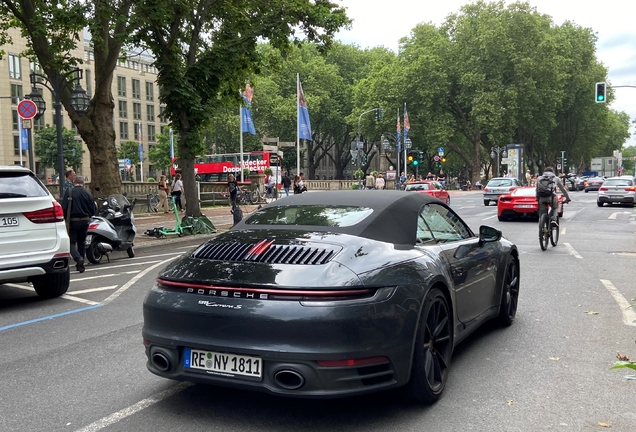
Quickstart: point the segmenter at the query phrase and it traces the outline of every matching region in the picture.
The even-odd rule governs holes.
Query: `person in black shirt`
[[[238,184],[235,178],[234,174],[229,174],[228,179],[228,189],[230,196],[232,211],[235,209],[236,205],[237,198],[238,192]]]
[[[82,274],[85,270],[84,264],[85,252],[85,243],[87,232],[91,217],[96,213],[97,208],[92,196],[84,187],[84,178],[81,176],[76,176],[73,188],[66,191],[64,195],[62,203],[65,219],[70,221],[69,229],[70,245],[71,254],[76,263],[76,270]]]
[[[285,171],[285,173],[281,180],[281,182],[283,186],[283,188],[287,197],[289,194],[289,192],[292,182],[291,178],[289,176],[287,171]]]

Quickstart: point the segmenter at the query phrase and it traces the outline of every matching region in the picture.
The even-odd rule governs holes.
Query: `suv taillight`
[[[58,202],[53,202],[51,207],[40,210],[28,212],[22,214],[33,223],[39,224],[44,223],[49,223],[64,222],[64,217],[63,210],[61,206]]]
[[[608,191],[608,188],[606,187],[601,187],[600,186],[599,191]]]
[[[629,187],[625,188],[625,191],[632,192],[636,191],[636,187],[634,186]]]

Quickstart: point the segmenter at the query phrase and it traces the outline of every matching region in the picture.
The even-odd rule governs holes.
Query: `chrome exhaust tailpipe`
[[[99,242],[97,246],[98,251],[102,253],[108,253],[113,251],[113,249],[112,245],[108,244],[109,243]]]
[[[304,377],[299,373],[293,370],[282,370],[277,372],[274,376],[274,380],[277,385],[285,389],[290,390],[295,390],[300,388],[304,385],[305,381]]]
[[[61,269],[66,268],[67,265],[65,260],[57,260],[52,264],[53,269]]]
[[[164,353],[160,352],[156,352],[152,354],[151,359],[152,365],[159,370],[163,372],[167,371],[171,368],[171,364],[169,359]]]

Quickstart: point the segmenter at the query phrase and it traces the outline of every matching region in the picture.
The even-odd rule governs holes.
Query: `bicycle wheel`
[[[546,212],[540,217],[539,224],[539,237],[540,245],[543,252],[547,249],[550,234],[549,225],[549,218]]]
[[[158,194],[149,194],[148,197],[148,211],[151,212],[156,212],[157,207],[159,203],[159,201]]]
[[[554,224],[550,223],[550,241],[553,247],[556,247],[558,242],[560,230],[558,223],[559,219],[558,216],[556,217],[557,225],[552,225]]]

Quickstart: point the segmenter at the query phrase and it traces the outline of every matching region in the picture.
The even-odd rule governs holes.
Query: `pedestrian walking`
[[[370,190],[374,189],[375,187],[375,177],[371,174],[373,173],[370,173],[366,176],[365,181],[365,189]]]
[[[154,210],[156,213],[159,209],[163,209],[163,213],[169,213],[170,209],[168,201],[168,195],[169,187],[167,181],[166,175],[161,175],[158,185],[158,192],[159,202],[157,206]]]
[[[383,174],[379,174],[375,181],[375,185],[374,186],[376,190],[381,190],[385,189],[385,185],[386,185],[385,181],[383,177]]]
[[[234,212],[236,205],[239,187],[238,189],[238,183],[235,178],[234,174],[229,174],[228,179],[228,191],[230,195],[231,207],[232,212]]]
[[[84,262],[85,256],[85,244],[87,232],[91,217],[96,214],[97,207],[93,198],[89,191],[84,188],[85,183],[83,176],[77,176],[74,180],[73,188],[67,190],[64,195],[62,203],[65,218],[69,224],[70,251],[72,256],[76,263],[76,270],[82,274],[85,270]]]
[[[63,188],[63,195],[65,194],[67,190],[72,189],[74,185],[74,181],[76,177],[76,172],[72,169],[65,172],[65,180]]]
[[[289,196],[289,191],[292,184],[292,180],[289,176],[288,171],[285,171],[285,173],[281,180],[286,196]]]
[[[177,173],[174,180],[173,179],[171,196],[175,196],[175,202],[180,211],[184,211],[182,207],[181,198],[183,187],[183,183],[181,179],[181,174]]]

